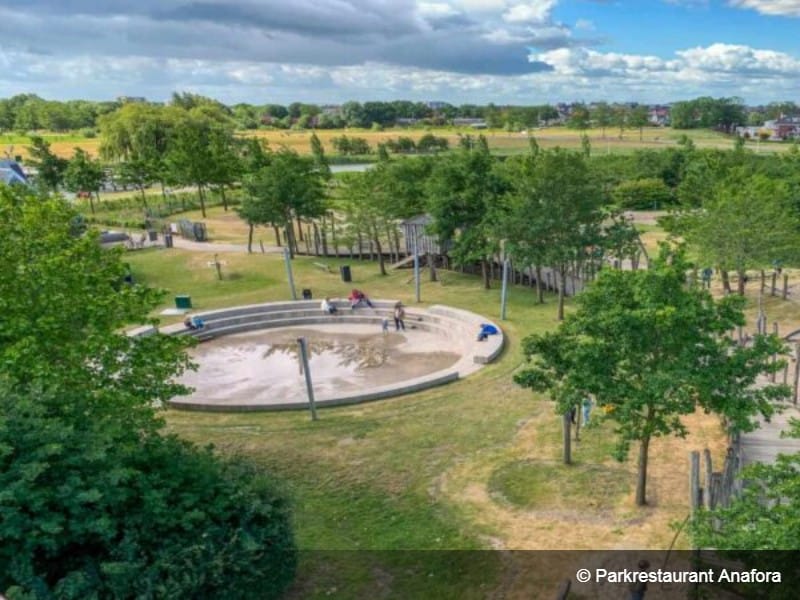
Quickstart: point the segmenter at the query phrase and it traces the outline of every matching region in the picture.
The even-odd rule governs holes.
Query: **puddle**
[[[370,388],[396,383],[445,369],[458,362],[460,355],[454,343],[434,333],[420,330],[384,334],[371,327],[350,327],[346,333],[336,326],[317,328],[297,328],[251,332],[226,336],[203,343],[191,351],[193,358],[199,365],[198,371],[185,374],[180,382],[195,388],[195,393],[177,400],[218,404],[275,404],[306,401],[305,382],[301,371],[297,338],[303,336],[308,339],[310,368],[316,399],[323,400]]]

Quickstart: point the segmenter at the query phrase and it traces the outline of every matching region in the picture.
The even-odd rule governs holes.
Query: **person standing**
[[[394,313],[394,317],[395,327],[396,331],[405,330],[404,319],[405,315],[405,311],[403,306],[401,302],[398,302],[395,306]]]
[[[592,405],[592,401],[590,397],[586,396],[582,402],[582,413],[584,425],[589,425],[590,416]]]

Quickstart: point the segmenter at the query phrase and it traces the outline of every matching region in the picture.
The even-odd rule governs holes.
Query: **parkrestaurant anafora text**
[[[696,571],[671,571],[659,569],[652,571],[643,571],[627,570],[615,571],[603,569],[596,569],[595,582],[618,583],[753,583],[782,583],[781,572],[761,571],[754,569],[743,571],[723,569],[718,570],[711,569]]]

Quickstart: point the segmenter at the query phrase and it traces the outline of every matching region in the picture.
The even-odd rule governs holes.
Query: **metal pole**
[[[416,301],[418,304],[421,300],[420,279],[419,251],[418,253],[418,238],[417,233],[415,230],[414,241],[414,267],[415,289],[415,293]]]
[[[296,339],[299,345],[302,368],[305,380],[310,411],[312,421],[316,421],[318,417],[317,416],[310,370],[307,351],[307,341],[305,337],[300,337]]]
[[[504,258],[503,264],[502,279],[501,302],[501,320],[506,320],[507,292],[508,274],[509,262],[507,258]]]
[[[284,255],[287,278],[290,289],[292,300],[297,300],[297,297],[293,279],[293,275],[292,270],[290,254],[288,247],[284,247]]]

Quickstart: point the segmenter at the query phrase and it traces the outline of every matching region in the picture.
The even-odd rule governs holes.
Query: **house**
[[[657,105],[650,108],[648,112],[648,119],[649,123],[655,126],[667,126],[670,122],[670,112],[669,107]]]
[[[10,185],[28,185],[28,178],[20,165],[16,161],[8,160],[0,160],[0,182]]]
[[[774,135],[778,140],[800,139],[800,117],[787,117],[783,116],[775,121],[770,122],[774,130]]]

